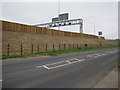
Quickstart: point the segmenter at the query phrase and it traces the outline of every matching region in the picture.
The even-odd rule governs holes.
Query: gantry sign
[[[48,23],[40,24],[35,25],[35,26],[48,28],[55,27],[67,26],[74,25],[80,25],[80,33],[83,33],[83,20],[81,19],[74,19],[68,20],[68,13],[63,13],[65,14],[60,14],[59,17],[53,18],[52,17],[52,22]]]

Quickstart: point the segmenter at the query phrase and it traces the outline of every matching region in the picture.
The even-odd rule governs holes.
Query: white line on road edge
[[[0,80],[1,83],[3,81],[1,80]]]

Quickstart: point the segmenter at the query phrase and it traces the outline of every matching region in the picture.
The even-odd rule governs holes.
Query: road
[[[32,58],[28,60],[21,60],[12,62],[4,62],[3,65],[3,81],[2,79],[3,84],[3,88],[92,88],[97,83],[106,75],[110,72],[115,65],[118,59],[118,49],[114,49],[99,50],[83,52],[79,53],[74,53],[62,55],[52,56],[40,58]]]

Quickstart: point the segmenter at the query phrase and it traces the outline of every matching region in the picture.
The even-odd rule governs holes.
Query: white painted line
[[[44,64],[47,65],[57,64],[60,63],[64,62],[66,61],[62,61],[60,62],[49,64]]]
[[[87,57],[97,57],[101,54],[100,53],[96,53],[98,54],[87,55]]]
[[[66,65],[70,65],[68,64],[62,64],[64,65],[60,65],[49,68],[50,69],[51,69],[64,66]]]
[[[71,59],[66,62],[68,62],[72,63],[70,64],[78,62],[85,60],[83,59],[73,58],[75,59]],[[72,60],[78,60],[76,61],[70,62]]]
[[[70,64],[72,63],[69,61],[65,61],[68,62]]]
[[[74,59],[79,61],[79,59],[77,58]]]
[[[51,69],[48,67],[47,66],[47,65],[51,65],[56,64],[63,62],[67,62],[66,61],[63,61],[59,62],[50,64],[46,64],[41,66],[36,66],[36,68],[40,68],[43,67],[47,69]],[[60,66],[60,65],[59,64],[59,66]]]
[[[51,69],[64,66],[67,65],[71,65],[69,64],[75,63],[81,61],[85,60],[84,59],[80,60],[76,58],[78,61],[73,62],[65,61],[69,63],[67,64],[66,64],[55,66],[48,69]]]
[[[74,63],[79,62],[77,61],[73,61],[75,62],[71,62],[71,64]]]
[[[0,80],[1,83],[3,80]]]
[[[55,63],[47,64],[39,66],[36,66],[36,68],[42,68],[43,67],[49,70],[50,69],[51,69],[64,66],[67,65],[69,65],[77,62],[84,61],[84,59],[81,59],[76,58],[68,60]],[[62,62],[66,62],[66,64],[58,65],[57,66],[49,67],[49,65],[52,65],[62,63]],[[69,62],[72,60],[76,60],[78,61]]]
[[[92,57],[92,55],[87,55],[87,57]]]
[[[80,61],[84,61],[86,59],[80,59],[82,60],[78,60]]]
[[[44,65],[43,66],[44,68],[49,69],[50,69],[50,68]]]
[[[84,61],[84,59],[82,59],[74,58],[79,61]]]

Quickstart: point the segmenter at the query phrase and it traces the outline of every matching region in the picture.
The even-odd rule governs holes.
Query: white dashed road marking
[[[84,61],[84,59],[73,58],[73,59],[63,61],[49,64],[45,64],[40,66],[36,66],[36,68],[44,68],[49,70],[50,69],[51,69],[64,66],[67,65],[73,64],[81,61]],[[90,55],[87,55],[87,57],[91,57],[95,58],[101,56],[103,56],[109,54],[117,52],[115,51],[110,51],[103,53],[104,54],[98,53]]]
[[[67,65],[69,65],[69,62],[68,64],[64,64],[56,66],[54,66],[50,68],[45,68],[47,69],[51,69],[61,67]]]
[[[56,68],[68,65],[82,61],[84,61],[84,59],[80,60],[82,59],[73,58],[75,59],[72,59],[68,60],[55,63],[47,64],[39,66],[36,66],[36,68],[44,68],[49,70],[50,69]]]
[[[68,61],[65,62],[68,62],[70,64],[72,63]]]
[[[106,55],[108,54],[101,54],[100,53],[96,54],[89,55],[86,57],[97,57]]]
[[[51,68],[46,67],[48,66],[43,65],[44,68],[49,69]]]
[[[49,70],[50,69],[56,68],[68,65],[76,63],[82,61],[84,61],[84,59],[72,58],[74,59],[71,59],[59,62],[49,64],[45,64],[40,66],[36,66],[36,68],[44,68]],[[87,57],[92,57],[96,58],[97,57],[106,55],[111,53],[115,53],[117,51],[110,51],[103,53],[104,54],[98,53],[90,55],[87,55]]]
[[[109,54],[113,53],[117,53],[119,51],[107,51],[109,52],[104,52]]]

